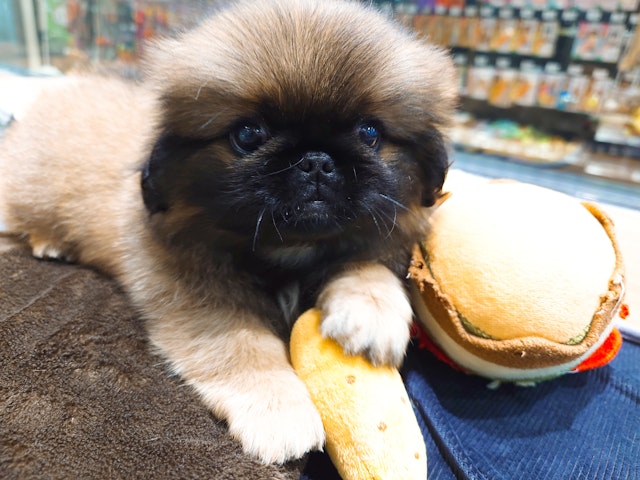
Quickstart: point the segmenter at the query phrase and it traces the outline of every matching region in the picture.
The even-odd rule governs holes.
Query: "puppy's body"
[[[220,12],[193,31],[158,45],[149,60],[150,75],[146,86],[133,86],[117,80],[91,77],[70,79],[67,85],[41,99],[21,122],[9,130],[0,150],[0,207],[11,231],[26,235],[37,257],[65,258],[90,265],[118,278],[145,317],[152,343],[216,414],[226,419],[245,450],[267,462],[283,462],[323,445],[322,425],[305,389],[289,365],[285,342],[290,321],[303,309],[315,304],[324,310],[323,333],[338,340],[349,352],[366,354],[376,363],[399,364],[406,348],[411,311],[401,281],[411,244],[421,232],[420,207],[431,204],[444,178],[447,162],[441,129],[452,110],[454,84],[450,62],[440,52],[418,42],[379,15],[354,3],[271,0],[237,5]]]

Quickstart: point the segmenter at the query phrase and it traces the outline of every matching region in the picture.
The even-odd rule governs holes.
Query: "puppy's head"
[[[256,0],[223,9],[192,31],[158,45],[150,59],[150,79],[157,87],[163,107],[159,136],[143,174],[143,193],[148,210],[165,218],[165,224],[246,242],[254,248],[295,245],[334,238],[384,238],[405,226],[418,207],[432,204],[443,181],[448,163],[442,128],[448,123],[456,94],[452,63],[442,51],[422,43],[386,17],[358,3],[296,0]]]

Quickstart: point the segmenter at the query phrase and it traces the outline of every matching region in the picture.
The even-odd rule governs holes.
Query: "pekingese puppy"
[[[403,283],[411,245],[422,234],[421,207],[432,205],[444,180],[448,162],[443,131],[454,108],[456,84],[452,63],[445,53],[417,39],[387,17],[359,3],[328,0],[259,0],[236,3],[219,11],[195,29],[154,45],[146,61],[147,78],[141,86],[99,77],[70,78],[38,100],[24,118],[9,129],[0,149],[0,208],[10,231],[26,236],[36,257],[61,258],[91,266],[117,278],[145,319],[151,341],[173,370],[198,391],[204,403],[227,423],[246,451],[266,462],[284,462],[323,446],[324,435],[320,417],[288,360],[287,340],[290,324],[302,310],[315,305],[323,310],[322,334],[338,341],[349,353],[364,353],[376,364],[401,364],[408,340],[412,314]]]

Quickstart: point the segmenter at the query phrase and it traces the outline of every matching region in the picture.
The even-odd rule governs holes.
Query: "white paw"
[[[32,255],[37,258],[44,259],[57,259],[71,262],[73,260],[70,254],[63,248],[49,241],[43,240],[31,234],[29,238],[29,243],[32,249]]]
[[[280,385],[272,384],[273,391],[267,392],[258,390],[246,396],[232,398],[234,405],[228,419],[230,434],[240,441],[246,453],[255,457],[266,464],[279,464],[302,457],[305,453],[315,450],[321,450],[324,444],[325,437],[323,425],[319,413],[312,402],[306,389],[300,380],[293,374],[292,380]]]
[[[348,354],[364,354],[375,365],[385,364],[398,366],[402,363],[410,336],[409,328],[412,320],[412,311],[408,298],[400,281],[392,272],[382,265],[373,264],[345,272],[330,282],[320,295],[318,305],[324,314],[321,329],[323,336],[336,340]]]

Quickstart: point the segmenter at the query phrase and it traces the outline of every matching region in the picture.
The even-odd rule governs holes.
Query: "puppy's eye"
[[[268,140],[269,135],[265,127],[256,123],[247,122],[240,124],[233,129],[230,134],[230,141],[231,145],[238,153],[247,154],[256,150]]]
[[[369,123],[363,123],[358,128],[358,133],[361,140],[365,145],[372,149],[377,150],[380,144],[381,139],[381,135],[380,130],[375,124]]]

